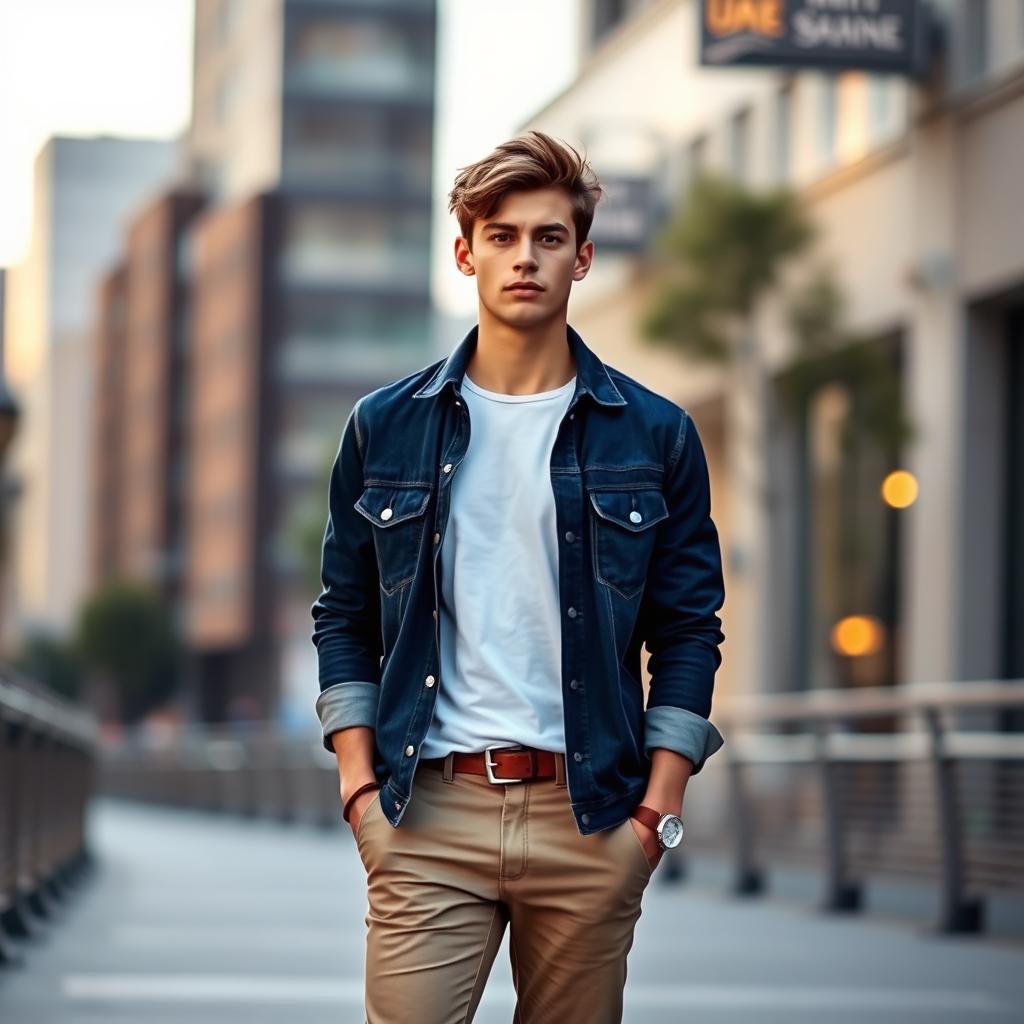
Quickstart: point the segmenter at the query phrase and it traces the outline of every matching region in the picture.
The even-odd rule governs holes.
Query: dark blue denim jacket
[[[579,832],[584,835],[621,824],[645,795],[652,747],[666,747],[690,758],[695,775],[725,740],[709,720],[714,676],[721,662],[723,583],[718,533],[711,517],[707,464],[698,434],[686,410],[598,359],[571,326],[566,334],[576,365],[575,391],[558,431],[549,464],[558,531],[565,753],[569,796]],[[440,685],[437,560],[447,529],[453,479],[467,451],[472,424],[459,388],[480,327],[475,324],[450,356],[365,395],[356,403],[345,425],[330,478],[328,519],[322,545],[322,592],[311,608],[321,691],[316,704],[328,752],[331,732],[354,724],[375,728],[374,767],[384,816],[396,828],[413,796],[413,778]],[[641,644],[648,646],[651,685],[645,710],[641,680]]]

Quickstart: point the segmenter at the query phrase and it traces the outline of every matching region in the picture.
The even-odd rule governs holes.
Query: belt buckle
[[[488,746],[484,752],[484,759],[486,776],[489,782],[493,784],[498,784],[522,782],[527,780],[520,778],[498,778],[494,776],[493,770],[496,765],[490,758],[491,751],[498,749],[506,750],[511,749],[527,749],[521,744],[517,745],[505,744]],[[536,764],[535,755],[531,749],[531,766],[536,774]]]

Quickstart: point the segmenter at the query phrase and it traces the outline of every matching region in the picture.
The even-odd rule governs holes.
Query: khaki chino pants
[[[510,925],[511,968],[518,999],[513,1024],[618,1024],[621,1020],[627,956],[652,870],[642,844],[628,819],[618,826],[585,836],[579,834],[570,808],[563,757],[558,756],[558,778],[492,785],[485,776],[452,772],[450,755],[442,770],[422,763],[417,766],[414,796],[396,829],[383,818],[379,794],[366,808],[358,824],[356,842],[366,872],[368,897],[365,994],[366,1024],[468,1024],[473,1018],[506,927]]]

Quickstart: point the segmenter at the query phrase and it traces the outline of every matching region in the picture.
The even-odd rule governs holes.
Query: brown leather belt
[[[491,747],[481,752],[453,752],[452,763],[454,771],[487,776],[492,783],[503,783],[556,778],[556,760],[559,755],[553,752],[525,746],[511,747]],[[443,769],[446,757],[420,759],[419,764],[438,769]]]

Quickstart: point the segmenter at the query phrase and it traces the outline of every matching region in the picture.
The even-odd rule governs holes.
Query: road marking
[[[1009,1012],[1013,1004],[981,990],[955,990],[821,986],[666,985],[632,983],[625,992],[626,1005],[637,1008],[747,1008],[807,1010],[911,1010],[935,1012]],[[288,1003],[361,1005],[364,997],[363,979],[338,977],[204,974],[75,974],[62,977],[62,991],[70,1000],[120,1000],[173,1002]],[[487,1002],[514,1005],[516,992],[504,985],[486,993]]]

